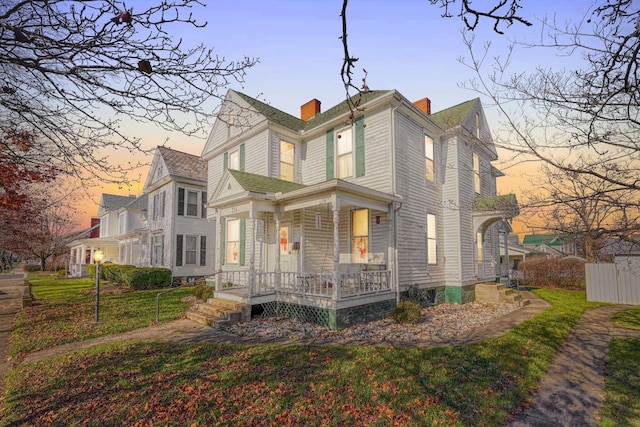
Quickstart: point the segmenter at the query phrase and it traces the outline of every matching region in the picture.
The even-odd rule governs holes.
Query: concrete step
[[[204,302],[193,305],[190,309],[185,312],[185,316],[191,320],[203,325],[212,326],[228,325],[250,320],[251,311],[251,307],[247,305],[231,301],[227,301],[219,299],[212,298]]]
[[[502,284],[498,283],[482,283],[476,285],[475,292],[477,302],[478,301],[492,303],[510,303],[522,305],[522,296],[513,289],[507,288]]]

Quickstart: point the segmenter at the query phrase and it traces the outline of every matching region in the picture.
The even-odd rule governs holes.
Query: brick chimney
[[[313,99],[301,106],[301,120],[306,121],[312,118],[317,114],[321,112],[321,103],[318,99]]]
[[[425,98],[416,101],[412,103],[427,115],[431,115],[431,103],[430,99],[425,97]]]
[[[100,227],[97,227],[97,228],[91,231],[90,234],[90,238],[99,238],[100,236]],[[100,224],[100,218],[94,217],[92,217],[91,220],[90,226],[93,227]]]

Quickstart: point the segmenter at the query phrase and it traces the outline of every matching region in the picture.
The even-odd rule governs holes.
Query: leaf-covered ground
[[[498,338],[464,346],[437,348],[411,348],[374,346],[246,345],[195,344],[189,345],[143,343],[110,345],[40,363],[22,365],[9,375],[4,425],[128,425],[151,426],[216,425],[267,426],[334,425],[411,426],[434,425],[501,425],[513,413],[525,407],[546,366],[586,307],[593,305],[585,301],[584,292],[560,291],[540,291],[540,295],[552,303],[552,307]]]

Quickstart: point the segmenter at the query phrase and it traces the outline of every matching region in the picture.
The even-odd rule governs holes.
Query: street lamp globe
[[[104,254],[102,251],[98,249],[99,250],[95,251],[93,257],[95,262],[99,264],[100,263],[102,262],[104,258]]]

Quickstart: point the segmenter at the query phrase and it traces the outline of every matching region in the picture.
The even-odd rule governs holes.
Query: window
[[[475,122],[476,138],[480,139],[481,130],[480,127],[480,117],[479,113],[476,113],[475,116]]]
[[[483,261],[483,235],[481,232],[477,232],[476,237],[477,257],[477,262],[480,263]]]
[[[198,196],[198,192],[194,191],[187,191],[187,215],[190,216],[199,216]]]
[[[155,180],[156,178],[156,180],[160,178],[164,175],[164,171],[163,166],[162,164],[158,164],[156,171]]]
[[[153,197],[153,219],[156,220],[164,217],[165,195],[165,191],[160,191],[162,192],[155,193]]]
[[[478,154],[474,153],[473,154],[473,177],[474,189],[475,193],[480,194],[481,187],[480,176],[480,165],[479,158]]]
[[[294,180],[295,147],[293,143],[281,140],[280,143],[280,179],[293,182]]]
[[[337,134],[337,178],[353,177],[353,146],[352,129],[349,128],[338,133]]]
[[[424,135],[425,157],[426,174],[425,175],[426,180],[430,182],[434,182],[434,148],[433,139],[427,135]]]
[[[126,245],[122,244],[123,245],[119,245],[119,263],[121,264],[125,264],[126,262]]]
[[[239,218],[234,220],[227,220],[226,227],[226,264],[239,264],[240,238],[240,222]]]
[[[161,234],[153,236],[153,254],[152,265],[164,265],[164,257],[163,259],[164,251],[164,235]]]
[[[197,236],[186,236],[185,260],[185,265],[196,265],[197,247]]]
[[[228,165],[228,169],[239,170],[240,170],[240,154],[239,150],[236,150],[229,152]]]
[[[436,216],[432,214],[427,214],[427,222],[426,227],[427,233],[426,237],[427,241],[427,264],[432,265],[437,264],[437,227]]]
[[[360,263],[364,263],[368,262],[368,251],[369,241],[368,237],[369,229],[369,213],[368,209],[359,209],[351,211],[351,246],[352,262]]]
[[[105,216],[100,219],[100,237],[105,237],[109,236],[109,232],[108,227],[109,225],[108,216]]]
[[[288,253],[289,241],[289,227],[287,226],[282,226],[280,227],[279,236],[279,240],[280,254],[283,255],[287,255]]]
[[[120,235],[124,235],[126,231],[126,212],[122,212],[119,214],[118,223],[118,234]]]

